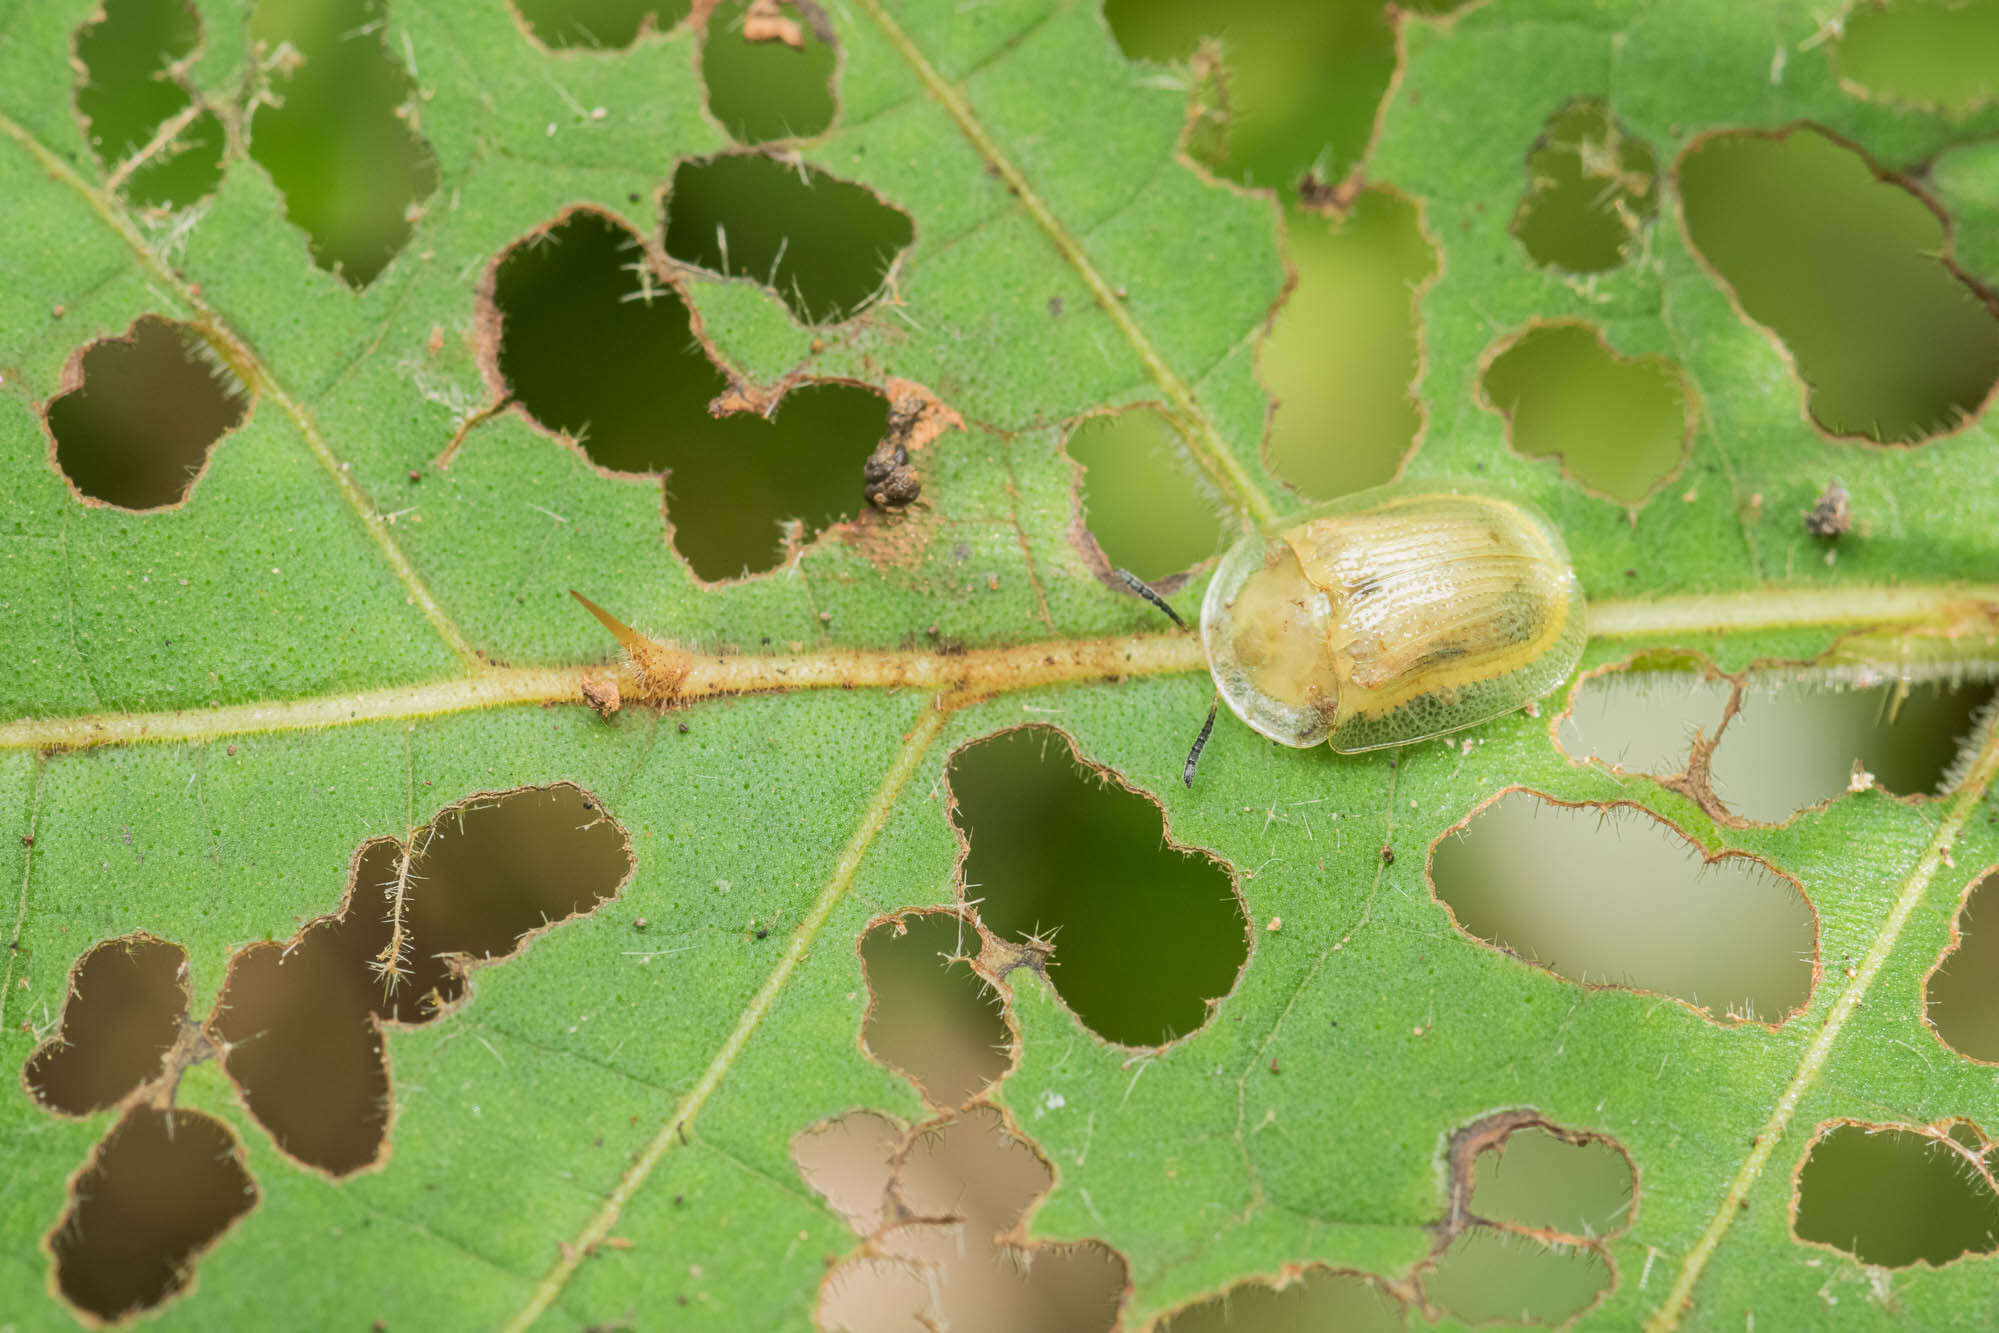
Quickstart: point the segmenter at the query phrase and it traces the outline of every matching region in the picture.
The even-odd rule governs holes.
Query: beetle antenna
[[[1195,740],[1187,758],[1183,773],[1183,780],[1186,786],[1191,789],[1196,768],[1201,754],[1210,737],[1216,719],[1219,703],[1219,694],[1212,702],[1205,721]]]
[[[1113,571],[1128,587],[1132,592],[1146,600],[1163,612],[1180,628],[1187,629],[1188,625],[1160,593],[1128,569],[1118,568]]]

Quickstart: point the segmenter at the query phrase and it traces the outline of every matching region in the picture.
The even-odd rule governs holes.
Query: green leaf
[[[823,134],[745,147],[772,118],[714,111],[701,77],[722,34],[670,13],[618,51],[488,1],[278,10],[200,0],[198,46],[163,59],[196,139],[159,138],[169,176],[92,140],[70,57],[94,0],[17,0],[0,23],[0,459],[1,806],[19,848],[0,989],[0,1048],[23,1070],[61,1026],[73,971],[97,944],[145,933],[186,951],[187,1022],[120,1105],[65,1113],[19,1078],[0,1101],[0,1308],[22,1328],[72,1325],[52,1264],[75,1181],[167,1104],[233,1136],[252,1187],[190,1242],[149,1327],[357,1322],[446,1327],[807,1327],[829,1269],[863,1240],[799,1171],[797,1136],[857,1107],[920,1126],[944,1111],[869,1052],[861,939],[907,909],[977,910],[956,768],[990,734],[1030,725],[1127,790],[1111,805],[1073,775],[1010,838],[1117,807],[1130,857],[1213,858],[1234,896],[1119,952],[1113,911],[1067,916],[1098,995],[1167,993],[1241,928],[1248,958],[1222,995],[1200,974],[1197,1029],[1159,1048],[1106,1043],[1070,1005],[1047,916],[965,947],[1005,1003],[1016,1057],[986,1098],[1050,1169],[1024,1238],[1100,1241],[1129,1267],[1125,1328],[1242,1282],[1325,1265],[1451,1306],[1468,1250],[1550,1267],[1590,1326],[1819,1326],[1829,1317],[1981,1324],[1995,1316],[1988,1257],[1884,1271],[1792,1233],[1792,1186],[1821,1126],[1844,1121],[1916,1129],[1982,1114],[1991,1078],[1928,1026],[1923,993],[1967,892],[1999,859],[1990,719],[1935,798],[1853,791],[1777,825],[1745,823],[1692,773],[1661,778],[1570,760],[1554,742],[1564,694],[1461,735],[1358,756],[1276,748],[1224,715],[1188,787],[1184,747],[1211,695],[1197,645],[1117,584],[1089,524],[1121,481],[1216,497],[1225,535],[1301,511],[1300,495],[1371,473],[1288,426],[1267,385],[1307,385],[1309,334],[1285,318],[1274,370],[1259,359],[1295,268],[1299,311],[1337,302],[1328,180],[1259,193],[1218,180],[1181,151],[1195,69],[1129,61],[1089,0],[828,4],[835,117]],[[1693,652],[1727,672],[1770,661],[1817,685],[1877,675],[1992,672],[1999,493],[1991,409],[1903,446],[1829,437],[1812,419],[1784,322],[1737,288],[1680,197],[1682,163],[1725,134],[1816,125],[1872,170],[1928,173],[1964,272],[1992,278],[1994,109],[1922,113],[1851,93],[1811,6],[1504,0],[1441,19],[1399,18],[1401,62],[1364,161],[1363,234],[1380,227],[1416,300],[1417,411],[1383,405],[1408,479],[1480,476],[1534,501],[1561,529],[1592,607],[1585,672]],[[379,1020],[391,1105],[380,1164],[336,1176],[285,1152],[210,1045],[232,958],[342,912],[361,849],[384,837],[411,849],[468,803],[562,782],[580,788],[628,839],[635,868],[619,891],[472,969],[465,999],[419,1020]],[[674,515],[732,509],[749,469],[659,475],[590,455],[590,421],[543,426],[500,378],[507,312],[493,275],[582,209],[632,238],[629,298],[685,300],[697,345],[631,371],[665,378],[702,356],[726,388],[711,410],[777,412],[799,387],[832,380],[881,396],[923,490],[901,513],[866,507],[813,516],[763,574],[704,579],[674,545]],[[1707,856],[1751,855],[1797,883],[1816,917],[1818,978],[1802,1010],[1781,1023],[1732,1022],[1650,993],[1569,981],[1461,932],[1429,882],[1429,850],[1514,786],[1572,805],[1639,805]],[[141,511],[91,501],[56,465],[49,403],[92,386],[86,348],[168,320],[244,411],[180,501]],[[1587,459],[1517,452],[1485,383],[1495,355],[1547,324],[1590,326],[1613,358],[1675,370],[1696,423],[1678,471],[1620,488],[1589,484]],[[750,151],[909,219],[880,254],[881,287],[801,306],[778,261],[706,272],[668,245],[676,185]],[[1637,1193],[1580,1233],[1455,1225],[1478,1151],[1523,1126],[1629,1158]],[[310,117],[326,210],[360,193],[387,249],[348,264],[258,131],[328,42],[348,44],[372,118]],[[1573,173],[1623,190],[1600,273],[1543,265],[1515,226],[1559,118],[1580,98],[1604,103]],[[1147,438],[1081,482],[1064,440],[1084,419],[1145,403]],[[658,432],[681,448],[716,447],[679,380],[659,391]],[[1039,862],[1115,866],[1108,814]],[[659,641],[628,664],[571,589]],[[1854,520],[1835,544],[1800,521],[1836,477]],[[1924,253],[1916,257],[1974,326],[1993,301]],[[1160,580],[1188,610],[1213,562]],[[798,429],[772,438],[798,469],[823,461]],[[1350,373],[1400,375],[1405,335]],[[1346,122],[1305,136],[1314,145],[1359,143]],[[1604,153],[1611,125],[1651,154]]]

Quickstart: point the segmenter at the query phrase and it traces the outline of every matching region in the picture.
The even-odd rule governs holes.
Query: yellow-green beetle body
[[[1384,487],[1351,495],[1287,520],[1283,527],[1246,537],[1223,557],[1204,599],[1200,628],[1212,675],[1229,708],[1264,737],[1301,749],[1329,741],[1335,751],[1356,752],[1414,742],[1484,722],[1543,696],[1573,671],[1586,639],[1584,600],[1561,537],[1544,515],[1520,499],[1474,485],[1431,482]]]

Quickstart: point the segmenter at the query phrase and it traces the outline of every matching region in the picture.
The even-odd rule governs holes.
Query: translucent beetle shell
[[[1339,752],[1356,752],[1417,741],[1487,721],[1545,694],[1572,672],[1587,638],[1583,596],[1560,535],[1545,516],[1521,499],[1468,484],[1419,483],[1367,490],[1310,510],[1278,529],[1247,536],[1224,556],[1203,600],[1201,633],[1213,678],[1228,706],[1258,733],[1301,749],[1327,741]]]

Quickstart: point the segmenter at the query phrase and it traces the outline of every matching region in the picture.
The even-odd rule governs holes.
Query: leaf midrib
[[[742,654],[684,655],[690,672],[670,700],[678,704],[756,693],[838,688],[926,689],[986,697],[1038,688],[1202,671],[1206,667],[1198,637],[1173,631],[1101,638],[1082,636],[966,650],[961,653],[833,648],[785,655]],[[114,744],[207,740],[389,720],[408,720],[510,705],[582,704],[584,683],[609,677],[617,669],[600,664],[515,669],[483,663],[474,675],[342,693],[253,701],[214,708],[52,716],[0,722],[0,749],[67,750]],[[1764,591],[1645,600],[1617,599],[1590,603],[1591,640],[1655,639],[1805,628],[1945,631],[1970,611],[1989,615],[1999,604],[1999,585],[1938,584]]]

